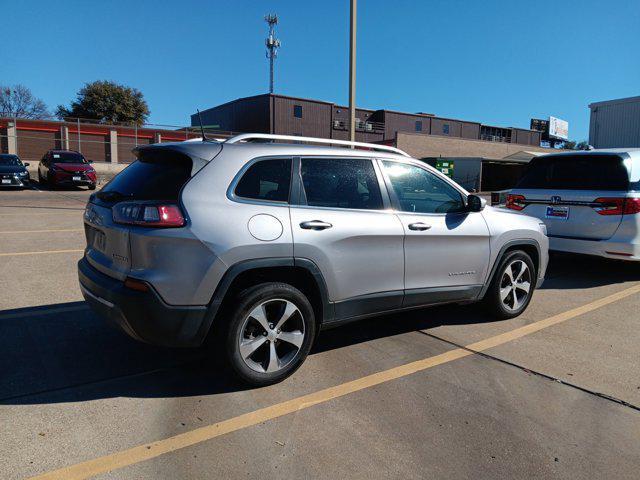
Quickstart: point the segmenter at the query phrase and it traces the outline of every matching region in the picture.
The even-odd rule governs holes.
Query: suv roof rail
[[[281,140],[293,142],[305,142],[344,146],[367,148],[373,150],[384,151],[401,155],[407,157],[411,157],[407,153],[397,148],[385,145],[376,144],[361,142],[354,142],[343,140],[318,138],[314,137],[306,137],[287,135],[259,134],[245,133],[229,138],[223,143],[233,144],[254,139],[271,140]]]

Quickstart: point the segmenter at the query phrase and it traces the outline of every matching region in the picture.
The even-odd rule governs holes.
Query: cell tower
[[[277,55],[277,51],[281,44],[279,40],[275,38],[275,26],[278,22],[278,17],[274,14],[267,14],[264,18],[269,26],[269,35],[265,42],[267,49],[266,56],[270,62],[270,83],[269,92],[273,94],[274,88],[274,62]]]

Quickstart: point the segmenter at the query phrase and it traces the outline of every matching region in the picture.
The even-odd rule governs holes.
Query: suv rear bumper
[[[78,263],[78,272],[81,291],[86,301],[94,311],[135,339],[156,345],[171,347],[197,347],[203,343],[207,332],[204,322],[207,311],[207,306],[173,306],[166,304],[152,288],[146,292],[135,291],[125,287],[124,283],[95,270],[83,257]]]
[[[640,261],[640,244],[613,241],[609,240],[586,240],[555,237],[549,236],[549,250],[556,251],[599,256],[614,259],[632,261]]]

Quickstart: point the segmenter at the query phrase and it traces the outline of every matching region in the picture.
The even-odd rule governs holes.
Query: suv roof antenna
[[[202,140],[203,142],[207,141],[202,122],[201,115],[199,109],[197,109],[197,111],[200,127],[202,135]]]

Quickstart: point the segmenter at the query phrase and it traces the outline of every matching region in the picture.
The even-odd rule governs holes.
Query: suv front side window
[[[288,202],[289,197],[291,174],[291,158],[285,158],[283,159],[277,159],[259,160],[248,168],[235,187],[234,194],[239,197],[264,201]]]
[[[448,213],[465,211],[465,205],[462,194],[452,186],[429,171],[414,165],[390,161],[382,161],[383,165],[392,187],[396,195],[402,211],[420,213]]]
[[[302,158],[301,163],[301,175],[308,206],[354,209],[378,210],[383,208],[382,198],[378,181],[371,159],[350,158],[328,159],[317,159]]]

